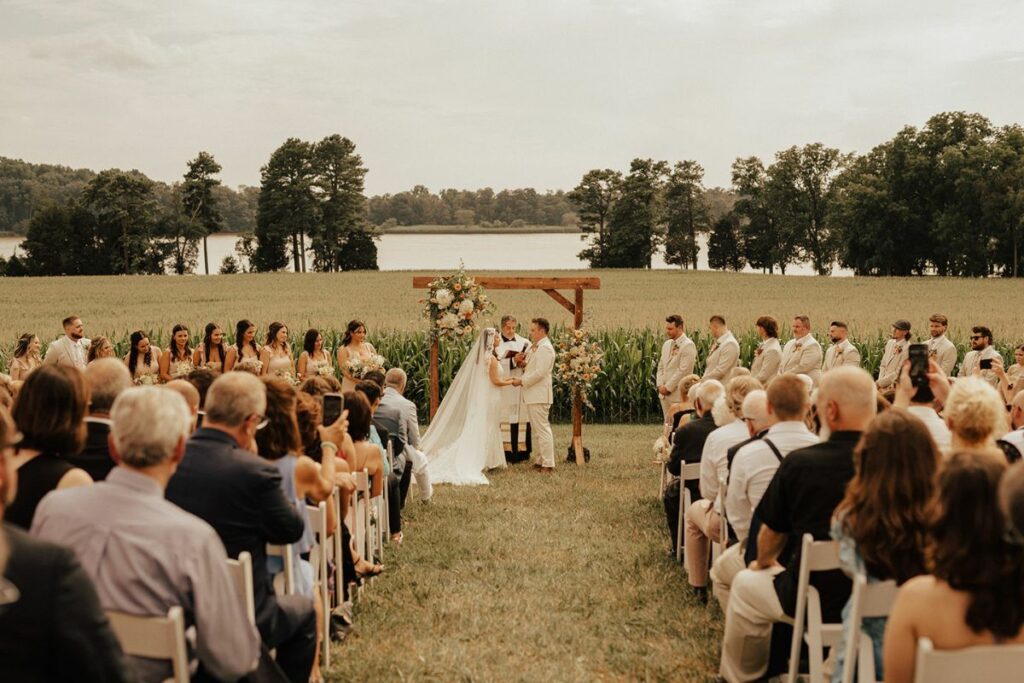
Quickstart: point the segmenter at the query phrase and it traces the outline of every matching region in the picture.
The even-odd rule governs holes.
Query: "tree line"
[[[668,162],[635,158],[626,174],[610,169],[589,170],[567,196],[573,203],[588,245],[579,255],[594,267],[650,268],[653,255],[663,248],[666,262],[686,268],[697,268],[701,234],[707,236],[707,258],[712,269],[738,270],[748,266],[771,274],[795,263],[810,263],[818,274],[828,275],[837,264],[861,275],[884,276],[922,275],[1019,277],[1024,267],[1024,128],[1015,124],[997,128],[983,115],[949,111],[932,117],[922,128],[906,127],[864,155],[847,154],[819,143],[779,150],[768,165],[757,157],[737,158],[732,166],[732,194],[716,206],[703,186],[703,168],[695,161]]]
[[[490,187],[474,190],[443,189],[436,194],[420,184],[408,191],[371,197],[368,204],[369,219],[374,225],[386,227],[394,226],[425,225],[500,227],[520,227],[525,225],[574,226],[576,222],[573,205],[563,190],[540,193],[532,188],[506,189],[496,192]]]

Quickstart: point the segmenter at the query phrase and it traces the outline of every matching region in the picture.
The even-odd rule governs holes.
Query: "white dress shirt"
[[[753,513],[781,463],[763,439],[751,443],[739,450],[733,461],[730,473],[726,505],[727,519],[741,541],[748,535]],[[800,421],[788,421],[774,424],[763,437],[770,440],[784,457],[791,451],[818,443],[820,439]]]
[[[912,405],[906,409],[910,414],[918,418],[924,423],[940,451],[945,456],[949,456],[952,446],[952,437],[949,429],[945,422],[932,407],[925,405]]]
[[[704,499],[714,501],[716,511],[721,512],[717,499],[720,478],[726,476],[728,472],[727,452],[729,448],[748,439],[749,433],[746,423],[742,420],[736,420],[712,431],[708,436],[702,452],[699,484],[701,495]]]

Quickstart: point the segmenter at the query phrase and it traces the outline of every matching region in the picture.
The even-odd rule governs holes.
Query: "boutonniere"
[[[711,346],[710,353],[713,353],[718,349],[719,345],[717,341]]]
[[[843,354],[844,350],[842,347],[838,346],[835,347],[835,352],[836,356],[840,356]]]
[[[803,344],[802,343],[798,343],[794,345],[794,350],[799,350],[801,349]]]
[[[896,353],[901,353],[903,348],[902,344],[897,344],[895,348]]]
[[[670,354],[672,356],[676,355],[679,350],[679,347],[675,344],[673,344]]]
[[[759,343],[755,351],[755,355],[758,356],[762,355],[765,342],[760,342],[762,343]]]

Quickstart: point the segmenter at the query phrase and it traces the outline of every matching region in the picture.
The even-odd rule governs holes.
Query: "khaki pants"
[[[770,653],[772,624],[776,622],[792,622],[785,614],[774,589],[773,578],[784,570],[778,566],[767,570],[741,570],[733,581],[725,623],[720,670],[720,675],[730,683],[761,680],[767,670]]]
[[[526,404],[529,418],[534,438],[535,453],[538,463],[545,467],[553,468],[555,464],[553,436],[549,421],[550,404]]]
[[[718,558],[711,569],[710,576],[713,583],[713,591],[720,604],[723,614],[727,613],[730,595],[731,585],[737,574],[745,568],[744,556],[746,541],[732,545],[726,549]]]
[[[710,547],[711,539],[720,539],[721,517],[713,508],[713,501],[707,500],[699,500],[692,504],[686,512],[684,529],[686,553],[688,558],[687,571],[690,585],[696,587],[706,587],[708,578]]]

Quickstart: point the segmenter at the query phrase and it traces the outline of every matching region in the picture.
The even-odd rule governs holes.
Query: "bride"
[[[421,442],[421,449],[429,457],[428,470],[432,483],[473,484],[489,484],[482,470],[506,466],[500,428],[501,395],[497,388],[511,385],[514,380],[503,376],[500,364],[494,356],[493,349],[499,339],[494,328],[484,328],[462,365],[439,407],[434,419]]]

